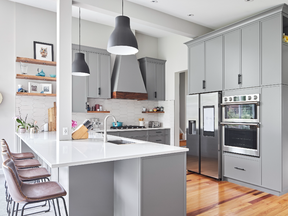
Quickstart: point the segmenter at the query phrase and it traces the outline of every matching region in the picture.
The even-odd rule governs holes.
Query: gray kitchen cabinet
[[[154,59],[156,58],[143,57],[145,58],[138,59],[140,68],[144,82],[148,95],[148,100],[154,100],[158,101],[161,100],[165,100],[165,64],[166,60]]]
[[[222,90],[222,81],[223,61],[223,47],[222,36],[218,36],[218,37],[212,39],[205,42],[205,90],[209,92],[214,91],[218,91]]]
[[[86,77],[76,76],[72,76],[72,112],[86,112],[87,94],[88,78]],[[79,51],[76,46],[73,46],[72,51],[72,59],[74,62],[75,54],[75,53],[79,52]],[[84,52],[86,59],[87,57],[87,56],[85,52]]]
[[[281,56],[282,50],[282,39],[281,41],[282,33],[282,14],[278,14],[268,18],[261,21],[261,30],[262,40],[261,44],[262,50],[261,48],[262,60],[261,62],[262,66],[262,85],[278,84],[282,83],[282,54]]]
[[[242,63],[241,69],[242,67],[242,74],[241,79],[242,88],[259,86],[261,84],[259,83],[260,77],[260,26],[259,22],[255,22],[253,23],[248,25],[242,28],[242,51],[241,55]]]
[[[280,85],[275,87],[270,87],[262,88],[261,109],[261,120],[260,133],[261,149],[260,149],[262,160],[262,183],[263,187],[266,187],[277,191],[281,191],[282,175],[281,177],[282,169],[282,153],[281,126],[281,89]],[[271,100],[273,101],[271,104]],[[283,133],[287,133],[286,131]]]
[[[87,112],[86,107],[87,98],[111,98],[111,56],[106,50],[90,47],[85,46],[81,46],[81,52],[85,54],[85,60],[89,67],[90,71],[90,76],[86,77],[72,76],[72,112]],[[75,53],[79,52],[79,46],[74,44],[72,46],[72,59],[74,61]]]
[[[234,89],[239,88],[240,81],[239,79],[241,75],[241,30],[239,29],[228,33],[224,35],[224,69],[225,73],[224,80],[224,88],[225,90],[230,89]]]
[[[189,47],[188,52],[188,82],[189,80],[188,88],[189,94],[198,93],[199,93],[204,91],[203,87],[203,83],[205,79],[205,58],[204,51],[205,49],[204,42],[202,42]]]

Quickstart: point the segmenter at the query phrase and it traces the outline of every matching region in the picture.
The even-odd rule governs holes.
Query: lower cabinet
[[[109,135],[119,136],[121,137],[134,139],[152,142],[170,145],[170,129],[152,129],[154,130],[150,130],[132,131],[124,131],[112,132],[108,132]]]
[[[248,183],[261,186],[261,162],[259,158],[257,158],[246,156],[238,155],[234,154],[224,153],[224,176],[230,178]]]

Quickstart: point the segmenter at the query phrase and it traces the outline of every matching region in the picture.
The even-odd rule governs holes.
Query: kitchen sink
[[[125,140],[112,140],[108,141],[108,142],[119,145],[124,144],[129,144],[136,143],[131,141]]]

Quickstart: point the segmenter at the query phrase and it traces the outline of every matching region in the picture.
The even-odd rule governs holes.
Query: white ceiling
[[[288,4],[288,0],[253,0],[249,2],[245,0],[157,0],[157,3],[153,3],[152,0],[126,0],[128,1],[149,8],[174,16],[187,21],[193,22],[212,29],[216,29],[245,18],[259,12],[284,3]],[[82,18],[94,22],[100,23],[105,25],[114,26],[115,17],[110,15],[83,9],[82,12]],[[142,33],[156,37],[163,37],[172,33],[167,31],[166,31],[136,22],[131,20],[131,27],[136,30]],[[56,12],[56,0],[10,0],[16,2],[43,9]],[[78,18],[78,8],[73,6],[73,16]],[[188,14],[193,14],[194,16],[188,16]]]

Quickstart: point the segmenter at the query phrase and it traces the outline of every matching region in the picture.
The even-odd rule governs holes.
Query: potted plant
[[[21,117],[21,113],[20,116],[16,116],[15,118],[16,122],[20,125],[17,126],[17,132],[19,131],[21,133],[25,133],[26,131],[27,128],[28,130],[28,126],[26,122],[27,118],[27,114],[24,121]],[[19,112],[20,114],[20,109]]]
[[[37,133],[39,129],[39,126],[37,125],[37,121],[34,120],[34,122],[30,124],[28,123],[29,128],[30,126],[30,133]]]

